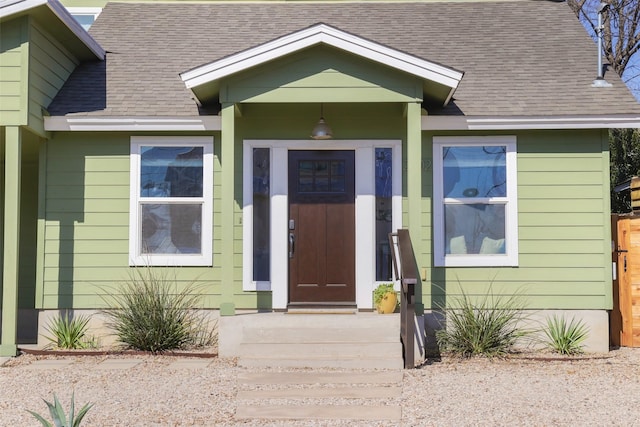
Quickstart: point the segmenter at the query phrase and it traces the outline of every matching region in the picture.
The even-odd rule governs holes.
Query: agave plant
[[[36,412],[28,410],[44,427],[78,427],[89,410],[94,404],[85,404],[75,415],[75,410],[74,395],[72,395],[68,420],[60,401],[54,393],[54,403],[52,403],[43,399],[48,408],[53,421],[53,424]]]
[[[89,348],[95,346],[94,342],[86,337],[88,325],[90,318],[87,316],[72,317],[68,312],[64,315],[60,315],[50,320],[45,328],[50,335],[44,337],[50,342],[49,346],[65,349],[80,349]]]

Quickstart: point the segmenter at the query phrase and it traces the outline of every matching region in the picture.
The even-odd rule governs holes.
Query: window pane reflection
[[[455,146],[453,147],[444,147],[443,156],[444,173],[443,182],[444,197],[455,198],[479,198],[506,197],[506,146]]]
[[[143,254],[171,254],[175,253],[190,254],[201,254],[201,244],[202,204],[142,204],[141,209],[142,224],[141,231],[141,246]]]
[[[470,204],[468,205],[445,205],[445,254],[505,254],[505,205],[499,204]]]
[[[203,147],[142,147],[141,154],[140,197],[203,197]]]

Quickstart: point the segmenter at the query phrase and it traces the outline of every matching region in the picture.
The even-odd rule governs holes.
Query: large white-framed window
[[[446,137],[433,137],[434,229],[434,266],[518,266],[517,186],[517,157],[515,136],[457,136]]]
[[[177,266],[212,266],[213,143],[213,136],[195,137],[133,136],[131,140],[130,165],[130,265]]]

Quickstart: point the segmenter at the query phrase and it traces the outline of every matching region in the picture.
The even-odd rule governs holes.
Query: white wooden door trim
[[[393,229],[402,228],[402,146],[400,140],[340,140],[324,141],[302,140],[244,140],[243,153],[243,289],[247,291],[272,290],[272,309],[285,309],[288,301],[288,156],[288,150],[355,150],[356,176],[355,183],[356,199],[355,204],[356,226],[355,232],[356,244],[356,304],[359,309],[372,309],[372,292],[375,285],[375,147],[389,147],[393,149],[392,192]],[[271,183],[270,187],[271,207],[271,280],[267,282],[253,282],[253,203],[252,196],[253,148],[264,147],[271,149]]]

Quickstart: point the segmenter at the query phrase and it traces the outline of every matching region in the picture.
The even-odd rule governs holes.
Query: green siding
[[[600,131],[542,131],[517,133],[518,173],[519,266],[514,268],[434,268],[432,264],[430,233],[425,232],[419,245],[419,266],[426,268],[428,275],[423,297],[434,306],[460,293],[461,288],[470,295],[482,295],[492,288],[495,293],[523,292],[530,308],[570,308],[611,309],[611,284],[609,208],[607,197],[609,185],[607,140]],[[424,156],[430,158],[432,150],[431,142],[432,134],[426,132],[423,136]],[[423,198],[431,203],[431,176],[423,178]],[[424,224],[431,224],[430,213],[423,213]],[[442,295],[445,288],[447,296]]]
[[[54,37],[34,22],[30,28],[29,88],[29,126],[37,133],[44,134],[43,113],[61,88],[78,63],[77,59],[56,41]]]
[[[7,22],[3,22],[0,26],[0,126],[23,125],[27,124],[27,100],[28,82],[27,78],[28,60],[28,17],[22,17]]]
[[[80,308],[92,308],[105,306],[101,295],[128,278],[131,271],[128,266],[129,236],[129,165],[130,135],[115,133],[101,134],[79,133],[56,133],[46,146],[46,168],[40,168],[46,177],[44,181],[44,201],[41,243],[42,273],[38,283],[39,308],[71,307]],[[185,284],[194,281],[201,286],[208,307],[217,307],[221,290],[220,271],[220,257],[215,254],[221,252],[219,214],[214,216],[214,267],[169,268],[167,273],[175,276],[179,283]],[[215,136],[214,156],[218,157],[220,152],[219,137]],[[214,160],[214,180],[220,173],[220,163]],[[220,194],[220,180],[214,182],[214,194]],[[218,196],[214,196],[214,209],[219,209]]]
[[[355,61],[353,56],[330,47],[317,46],[233,76],[220,85],[220,102],[238,103],[243,102],[259,103],[268,102],[276,103],[343,102],[410,102],[422,99],[422,81],[381,65],[359,60]],[[194,90],[216,90],[214,86]]]

